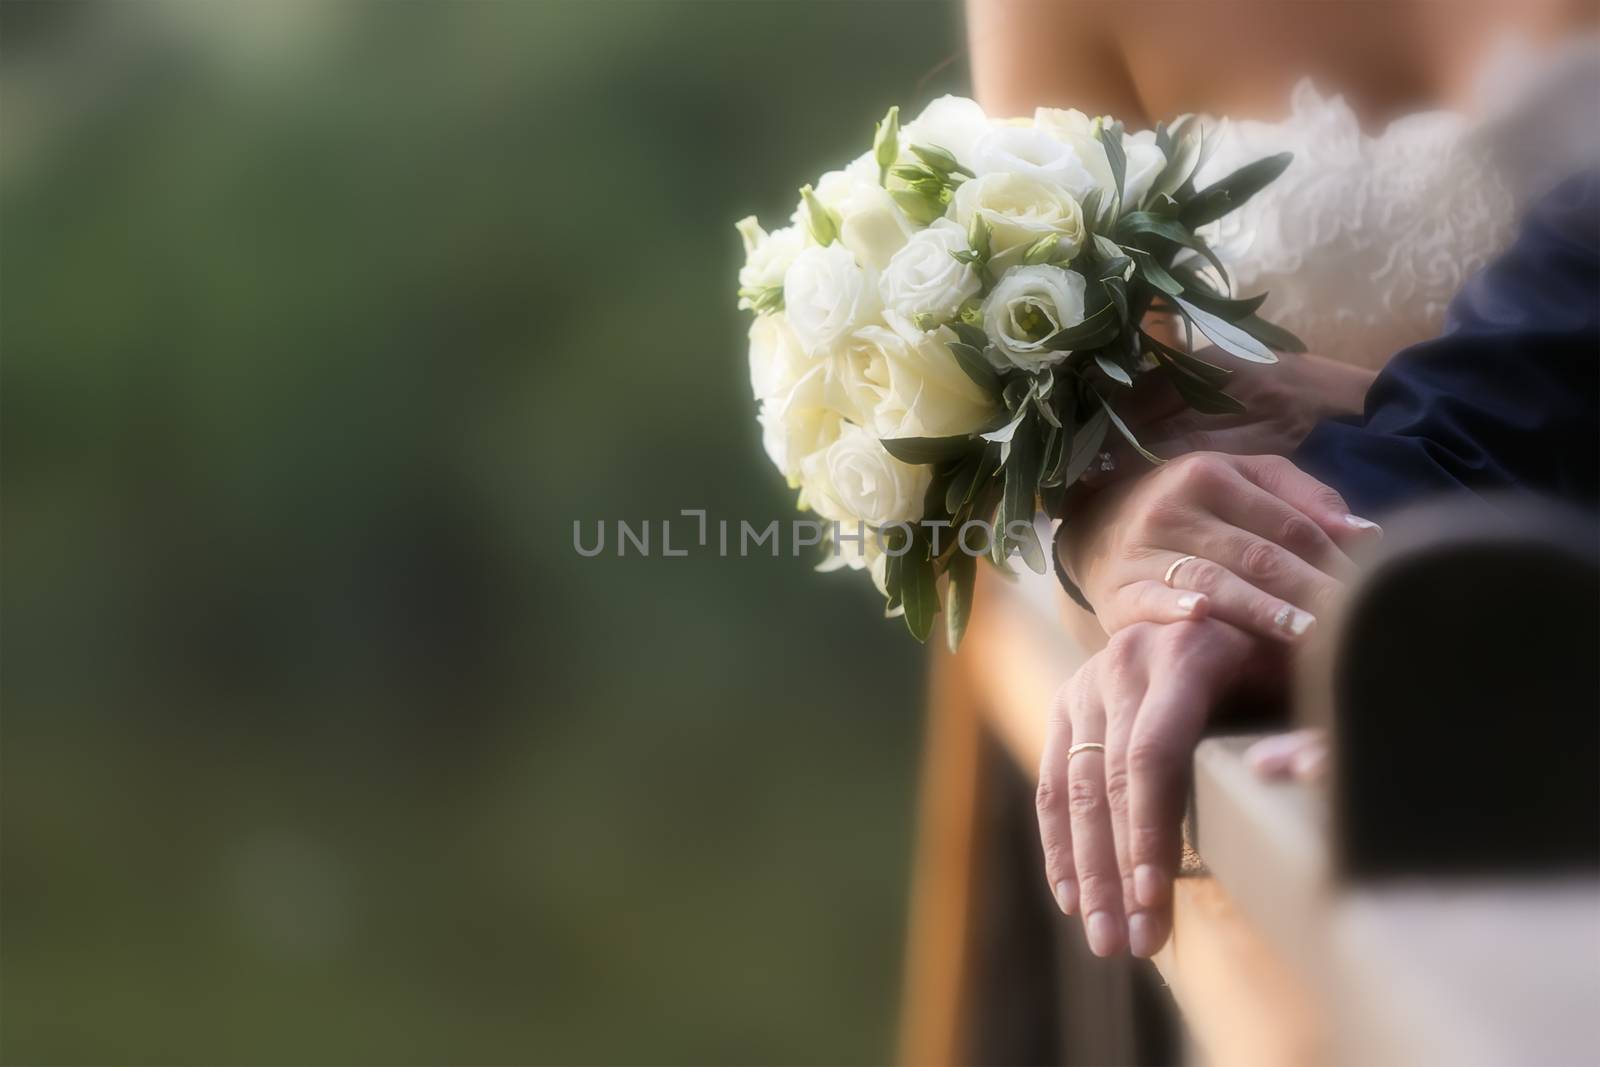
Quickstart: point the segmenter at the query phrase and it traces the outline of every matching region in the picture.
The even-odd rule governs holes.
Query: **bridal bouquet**
[[[1242,410],[1222,389],[1229,371],[1191,354],[1194,331],[1236,358],[1267,363],[1299,342],[1255,314],[1266,296],[1229,296],[1226,270],[1199,233],[1280,175],[1290,156],[1263,158],[1200,190],[1193,179],[1207,149],[1204,131],[1192,117],[1130,135],[1114,120],[1043,108],[1028,120],[992,120],[972,100],[944,96],[903,127],[894,108],[878,126],[872,150],[803,189],[790,225],[767,233],[753,217],[739,222],[747,259],[740,273],[739,306],[756,313],[749,335],[750,370],[766,452],[825,528],[826,568],[865,569],[916,638],[925,641],[942,606],[953,648],[969,616],[977,555],[1001,565],[1014,551],[1040,573],[1047,563],[1033,523],[1040,506],[1065,519],[1066,494],[1114,432],[1154,463],[1117,411],[1119,400],[1142,374],[1162,374],[1192,408],[1209,414]],[[1185,323],[1182,347],[1147,333],[1144,318],[1153,309],[1172,313]]]

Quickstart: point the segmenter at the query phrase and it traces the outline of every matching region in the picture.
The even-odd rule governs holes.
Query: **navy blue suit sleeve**
[[[1320,423],[1292,457],[1303,469],[1339,490],[1358,514],[1377,515],[1426,496],[1455,491],[1484,492],[1526,490],[1593,507],[1600,492],[1600,209],[1600,175],[1586,174],[1567,182],[1530,211],[1513,246],[1474,278],[1452,303],[1442,336],[1400,352],[1378,376],[1367,396],[1363,416]]]

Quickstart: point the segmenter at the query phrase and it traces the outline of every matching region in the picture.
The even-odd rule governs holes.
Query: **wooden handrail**
[[[1317,788],[1259,781],[1242,759],[1249,739],[1218,737],[1202,741],[1195,758],[1195,792],[1190,831],[1208,872],[1181,878],[1175,890],[1174,936],[1154,960],[1206,1061],[1221,1064],[1591,1062],[1600,1045],[1600,1014],[1577,1006],[1600,1004],[1600,897],[1593,883],[1506,883],[1461,889],[1345,887],[1333,879],[1327,798]],[[959,655],[937,653],[902,1026],[902,1061],[917,1065],[963,1062],[964,1007],[971,1001],[970,938],[979,764],[976,751],[983,732],[997,738],[1016,765],[1031,775],[1038,764],[1049,700],[1078,662],[1053,621],[1035,614],[1006,583],[990,578],[980,585],[979,611]],[[1461,935],[1480,923],[1500,939],[1487,947]],[[1547,974],[1527,970],[1529,958],[1549,961]],[[1497,959],[1505,965],[1486,976],[1480,970]]]

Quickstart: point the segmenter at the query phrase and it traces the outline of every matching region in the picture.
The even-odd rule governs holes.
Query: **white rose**
[[[817,198],[839,218],[839,241],[855,255],[858,262],[874,271],[883,269],[898,250],[903,247],[916,229],[877,180],[876,164],[867,158],[854,161],[847,170],[829,172],[819,179],[815,191]],[[799,213],[803,220],[804,206]]]
[[[759,401],[782,397],[792,390],[813,364],[783,312],[756,315],[748,331],[750,376],[753,396]]]
[[[1023,252],[1043,236],[1053,233],[1061,238],[1061,256],[1070,257],[1080,248],[1086,236],[1081,209],[1077,200],[1059,187],[1022,174],[994,173],[965,182],[957,188],[953,201],[953,208],[962,233],[967,231],[974,215],[982,215],[990,230],[993,269],[1003,269],[1020,261]]]
[[[839,522],[852,534],[856,522],[865,523],[869,530],[895,522],[918,521],[923,514],[923,499],[932,476],[928,466],[907,464],[890,455],[871,432],[847,422],[841,426],[839,437],[829,446],[806,457],[801,465],[801,483],[806,503],[822,518]]]
[[[953,317],[963,302],[979,292],[980,283],[976,273],[969,265],[957,261],[951,254],[968,248],[966,235],[961,226],[942,218],[914,236],[889,262],[878,282],[884,307],[909,319],[926,312],[944,320]]]
[[[1080,274],[1052,266],[1040,265],[1015,268],[1002,277],[984,303],[983,314],[986,333],[1005,363],[1029,371],[1036,371],[1061,361],[1069,353],[1045,348],[1041,342],[1061,329],[1076,325],[1084,320],[1085,279]]]
[[[971,434],[987,427],[999,412],[998,402],[964,372],[947,346],[954,336],[947,328],[930,333],[917,330],[910,322],[891,312],[887,317],[890,327],[870,326],[858,330],[838,346],[829,357],[824,402],[880,437],[939,437]]]
[[[786,274],[794,259],[806,245],[806,235],[794,225],[766,233],[755,218],[751,215],[735,225],[743,239],[747,260],[738,275],[740,288],[759,289],[782,285]]]
[[[878,296],[876,283],[857,263],[850,250],[836,242],[825,247],[811,245],[796,257],[787,274],[784,285],[785,308],[789,321],[807,352],[814,353],[873,320],[877,311]]]
[[[976,143],[990,128],[990,122],[980,106],[971,99],[947,95],[932,101],[914,120],[903,127],[899,141],[903,146],[916,145],[939,147],[951,153],[959,162],[971,167]]]

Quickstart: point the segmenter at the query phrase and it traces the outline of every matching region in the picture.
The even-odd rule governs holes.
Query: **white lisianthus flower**
[[[970,265],[957,261],[951,254],[968,248],[966,234],[960,226],[946,219],[941,219],[916,234],[891,259],[879,280],[880,292],[885,309],[911,319],[924,312],[947,320],[955,315],[963,302],[977,294],[981,286],[977,275]]]
[[[1097,187],[1109,192],[1112,186],[1110,166],[1101,144],[1093,131],[1093,121],[1081,111],[1041,108],[1035,112],[1035,127],[1059,140],[1074,153]],[[1123,210],[1133,210],[1141,203],[1167,162],[1166,156],[1156,144],[1154,131],[1124,132],[1123,147],[1126,162],[1123,189]],[[1080,201],[1088,193],[1086,189],[1079,196]]]
[[[1167,157],[1157,145],[1153,131],[1142,131],[1124,136],[1123,144],[1126,161],[1123,201],[1125,211],[1136,209],[1148,194],[1152,186],[1168,163]]]
[[[830,572],[845,568],[856,571],[867,570],[874,584],[881,594],[887,597],[887,566],[889,557],[875,532],[867,529],[860,545],[855,540],[857,529],[853,524],[841,523],[841,531],[846,537],[831,545],[827,558],[815,568],[820,572]],[[896,617],[903,614],[903,608],[896,608],[885,617]]]
[[[797,255],[787,274],[784,284],[785,309],[790,323],[808,353],[815,353],[832,344],[853,330],[873,321],[879,308],[876,281],[858,264],[849,249],[836,242],[827,246],[810,246]]]
[[[807,354],[783,311],[755,316],[748,332],[750,376],[753,396],[757,401],[785,397],[814,365],[812,358]]]
[[[986,333],[997,350],[1004,369],[1015,367],[1034,372],[1061,361],[1069,353],[1044,347],[1043,341],[1061,329],[1080,324],[1084,319],[1086,282],[1081,274],[1052,266],[1039,265],[1015,268],[1003,276],[985,301],[982,311]]]
[[[991,124],[981,107],[971,99],[948,95],[934,100],[911,122],[902,129],[900,140],[901,146],[918,145],[938,147],[952,154],[958,161],[970,168],[978,140],[989,131]],[[902,159],[910,154],[902,151]]]
[[[802,461],[800,481],[805,501],[821,518],[840,522],[850,534],[859,521],[871,530],[893,522],[914,522],[922,517],[924,496],[932,477],[928,466],[906,464],[888,453],[873,433],[847,422],[841,426],[838,438],[821,451],[813,452]]]
[[[742,289],[761,289],[783,285],[785,276],[794,259],[806,245],[806,234],[796,226],[784,227],[767,234],[753,215],[741,220],[736,225],[745,245],[746,261],[739,273],[739,284]],[[748,301],[741,301],[740,307],[748,307]]]
[[[830,572],[845,568],[855,571],[867,570],[878,591],[887,598],[887,565],[890,558],[875,532],[867,530],[860,545],[855,540],[857,529],[853,524],[841,523],[841,531],[846,537],[831,545],[827,557],[815,569],[819,572]],[[903,606],[885,612],[886,619],[903,615]]]
[[[1039,107],[1034,112],[1034,126],[1061,139],[1069,137],[1088,137],[1092,139],[1094,134],[1093,119],[1080,110]]]
[[[1041,238],[1052,233],[1060,237],[1062,257],[1068,258],[1075,254],[1087,238],[1081,208],[1077,200],[1058,186],[1023,174],[993,173],[963,183],[955,192],[952,207],[961,232],[966,233],[975,214],[983,217],[990,230],[992,269],[1002,270],[1019,262],[1024,251]]]
[[[975,433],[991,424],[1000,411],[997,401],[963,371],[947,345],[955,337],[947,328],[930,333],[916,329],[910,322],[893,313],[886,314],[887,326],[864,326],[838,345],[830,354],[823,402],[881,438],[954,436]]]
[[[878,181],[876,165],[869,156],[857,160],[844,170],[828,172],[819,179],[815,190],[816,198],[838,217],[839,229],[838,241],[853,253],[859,263],[874,271],[882,270],[916,231],[916,226],[900,209]],[[803,220],[803,205],[799,212]]]
[[[1069,134],[1059,135],[1032,125],[1001,125],[993,128],[981,138],[975,148],[973,169],[980,178],[989,175],[1025,176],[1065,191],[1081,202],[1093,189],[1110,187],[1109,168],[1105,163],[1103,149],[1092,137]]]

